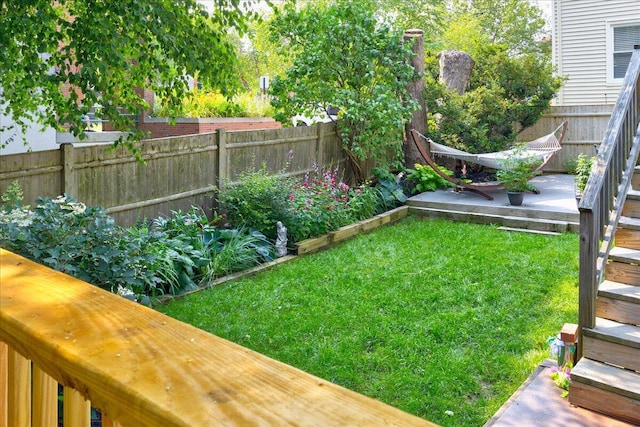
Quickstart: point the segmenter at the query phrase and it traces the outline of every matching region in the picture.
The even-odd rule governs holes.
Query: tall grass
[[[548,354],[546,338],[557,333],[564,323],[577,321],[578,237],[574,234],[548,236],[498,231],[492,226],[409,219],[357,237],[334,248],[295,260],[258,275],[176,300],[158,309],[171,316],[311,373],[445,426],[479,426],[489,419]]]

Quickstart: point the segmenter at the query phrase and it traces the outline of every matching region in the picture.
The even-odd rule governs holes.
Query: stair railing
[[[613,245],[613,239],[635,168],[640,150],[640,45],[636,45],[634,49],[616,104],[612,113],[602,142],[598,149],[598,154],[581,200],[578,207],[580,212],[580,258],[579,287],[579,318],[580,332],[584,328],[591,328],[595,327],[596,313],[595,305],[598,287],[604,278],[604,270],[609,253]],[[579,343],[578,356],[582,355],[582,339]]]

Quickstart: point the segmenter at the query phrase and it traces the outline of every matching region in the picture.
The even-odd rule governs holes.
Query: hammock
[[[521,147],[498,152],[478,154],[469,153],[437,143],[419,133],[415,129],[411,130],[412,138],[420,153],[427,163],[442,177],[455,185],[456,191],[471,191],[493,201],[492,196],[483,191],[494,190],[502,188],[502,183],[497,182],[479,183],[466,183],[444,173],[437,165],[419,142],[420,138],[428,143],[432,154],[453,158],[466,162],[474,163],[495,169],[504,169],[504,165],[507,159],[518,158],[539,160],[540,164],[536,168],[537,172],[542,170],[557,151],[561,149],[561,144],[565,135],[568,124],[565,120],[551,133],[526,143],[522,143]]]
[[[432,154],[448,157],[467,162],[474,163],[494,169],[505,169],[505,163],[508,159],[518,158],[536,160],[540,160],[541,166],[547,164],[556,151],[562,148],[560,142],[563,138],[566,126],[566,122],[564,122],[551,133],[536,139],[536,140],[525,143],[519,148],[512,149],[498,152],[475,154],[469,153],[437,143],[425,137],[430,145],[430,150]],[[559,137],[555,136],[559,133]]]

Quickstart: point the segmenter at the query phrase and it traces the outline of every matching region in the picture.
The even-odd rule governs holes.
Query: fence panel
[[[545,172],[566,172],[567,162],[577,159],[579,154],[595,155],[595,147],[599,145],[606,130],[613,106],[609,105],[589,105],[585,106],[554,106],[533,126],[524,130],[518,137],[518,141],[529,141],[551,132],[564,120],[568,120],[568,129],[563,142],[563,149],[557,153],[545,168]]]
[[[192,206],[200,206],[209,211],[214,205],[214,187],[231,183],[244,171],[260,168],[263,162],[270,172],[281,172],[288,165],[286,173],[293,176],[304,176],[316,161],[320,165],[344,165],[344,158],[333,123],[308,127],[228,132],[221,130],[214,133],[144,140],[139,146],[146,165],[139,162],[123,147],[113,150],[110,144],[89,146],[65,144],[58,150],[0,156],[0,193],[13,181],[17,180],[24,192],[25,203],[32,205],[38,196],[55,197],[65,192],[87,205],[104,207],[122,225],[129,225],[141,220],[169,214],[171,210],[187,210]]]

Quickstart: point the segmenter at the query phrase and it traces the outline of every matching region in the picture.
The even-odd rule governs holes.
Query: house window
[[[630,60],[634,49],[634,45],[640,45],[640,24],[633,24],[635,25],[613,26],[613,56],[612,60],[613,68],[613,79],[619,79],[624,78]]]

